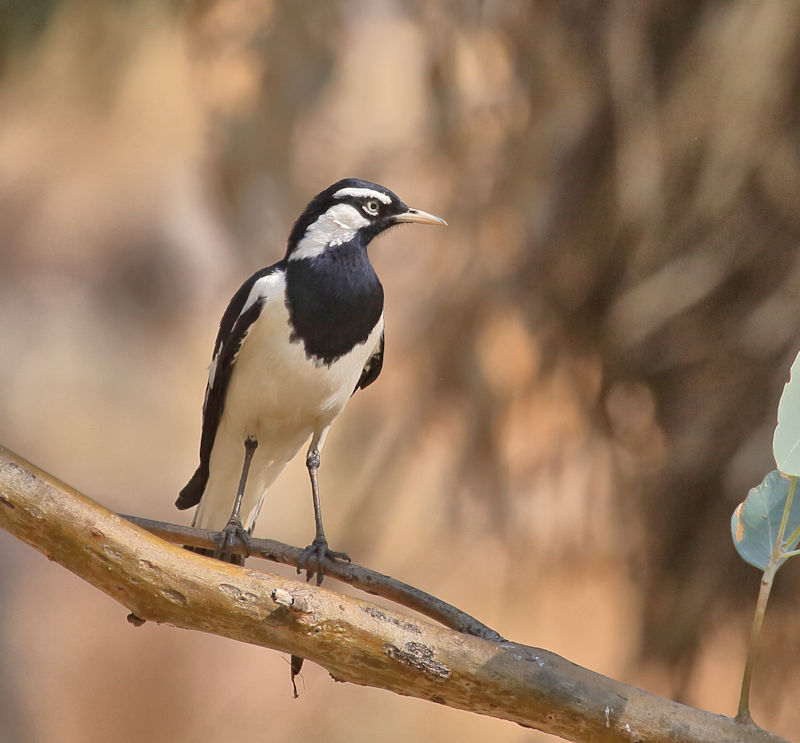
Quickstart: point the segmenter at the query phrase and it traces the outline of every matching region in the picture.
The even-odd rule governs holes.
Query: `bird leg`
[[[316,530],[316,534],[312,543],[303,550],[297,564],[298,574],[305,568],[309,581],[316,572],[316,584],[320,585],[324,576],[323,563],[326,557],[350,562],[349,556],[345,553],[330,550],[324,533],[319,496],[318,473],[320,462],[320,453],[327,429],[319,436],[315,435],[307,454],[306,462],[311,482]]]
[[[252,546],[252,541],[249,533],[243,526],[240,516],[240,511],[251,461],[254,453],[258,445],[258,441],[252,437],[247,437],[244,442],[245,453],[241,476],[232,512],[226,526],[213,537],[217,546],[213,556],[218,559],[227,560],[232,554],[232,549],[238,543],[242,543],[246,546],[248,557]]]

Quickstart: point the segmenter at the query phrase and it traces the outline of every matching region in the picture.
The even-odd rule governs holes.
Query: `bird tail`
[[[200,502],[207,483],[209,474],[207,465],[204,469],[202,462],[187,484],[180,492],[174,505],[180,510],[184,510],[196,505]]]

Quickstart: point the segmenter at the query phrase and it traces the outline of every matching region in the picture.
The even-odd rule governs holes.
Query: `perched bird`
[[[382,369],[384,346],[383,289],[366,252],[371,240],[392,226],[403,223],[446,225],[443,219],[405,205],[393,192],[379,185],[358,179],[343,179],[316,195],[293,225],[284,259],[248,278],[233,297],[222,318],[213,353],[204,402],[199,467],[179,495],[175,505],[182,510],[199,504],[192,525],[217,532],[215,557],[242,564],[243,559],[231,551],[241,541],[247,545],[268,488],[310,437],[306,463],[310,477],[316,529],[313,541],[304,551],[298,566],[321,582],[325,557],[348,559],[344,553],[330,551],[324,534],[318,484],[320,456],[329,428],[355,391],[374,382]]]

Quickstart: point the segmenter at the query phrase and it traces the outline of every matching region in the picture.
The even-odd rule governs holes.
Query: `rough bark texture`
[[[459,633],[311,585],[207,559],[171,545],[113,513],[0,447],[0,526],[114,598],[141,619],[207,632],[309,658],[327,669],[335,679],[380,688],[511,721],[583,743],[621,741],[649,743],[778,743],[781,739],[761,729],[667,700],[584,669],[550,652],[509,642],[495,642]]]
[[[494,641],[505,641],[501,635],[459,609],[419,589],[388,576],[350,562],[344,562],[327,558],[325,564],[325,576],[347,583],[369,594],[380,596],[414,610],[454,630]],[[214,549],[216,545],[211,531],[153,520],[124,514],[123,517],[161,538],[172,543]],[[296,567],[304,550],[300,548],[269,539],[251,538],[250,559],[260,558]],[[248,554],[243,545],[233,547],[233,553]]]

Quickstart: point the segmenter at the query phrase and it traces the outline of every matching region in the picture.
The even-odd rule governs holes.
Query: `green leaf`
[[[790,475],[800,476],[800,353],[798,353],[791,367],[789,380],[785,385],[778,407],[778,423],[775,430],[773,440],[773,452],[778,469],[785,474]]]
[[[751,489],[747,497],[735,510],[731,519],[731,531],[735,548],[745,561],[761,570],[765,569],[774,549],[789,490],[790,479],[776,469],[767,474],[760,485]],[[796,489],[784,534],[791,535],[800,525],[800,487]],[[791,544],[784,544],[781,553],[791,551],[800,541],[800,537],[793,539]]]

